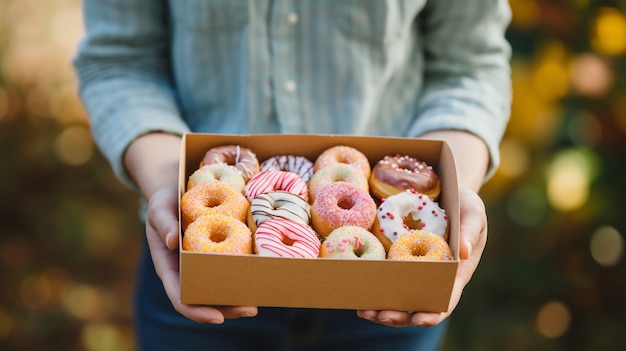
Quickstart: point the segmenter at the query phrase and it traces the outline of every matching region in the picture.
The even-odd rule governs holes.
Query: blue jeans
[[[433,328],[410,327],[406,328],[396,328],[379,325],[359,318],[353,310],[292,309],[282,308],[260,308],[256,317],[227,320],[221,325],[202,324],[191,321],[175,311],[166,295],[161,282],[155,272],[147,246],[145,245],[141,256],[135,295],[135,323],[139,350],[151,351],[168,350],[352,350],[437,350],[445,330],[445,323]]]

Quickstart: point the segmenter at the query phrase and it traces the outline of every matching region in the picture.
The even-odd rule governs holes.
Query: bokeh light
[[[94,323],[89,323],[84,326],[81,335],[81,339],[85,350],[90,351],[124,351],[133,350],[134,348],[132,341],[125,337],[115,325],[111,323],[101,322],[92,322]]]
[[[607,267],[615,266],[621,262],[624,254],[624,238],[622,234],[614,228],[610,226],[604,226],[599,228],[592,234],[590,242],[590,252],[592,257],[599,265]]]
[[[57,138],[55,144],[55,150],[58,158],[67,165],[76,166],[84,164],[92,158],[94,151],[94,147],[91,135],[88,129],[82,126],[72,126],[64,129]]]
[[[562,45],[554,43],[546,47],[543,58],[538,62],[531,76],[533,89],[536,94],[544,100],[551,101],[559,99],[565,96],[569,89],[568,53]]]
[[[550,204],[555,208],[561,211],[570,211],[577,210],[585,204],[588,198],[590,190],[590,182],[597,172],[595,163],[591,157],[591,154],[581,149],[571,149],[562,151],[556,154],[547,171],[547,194]]]
[[[536,326],[539,333],[548,338],[556,338],[562,336],[569,328],[571,321],[571,314],[569,309],[566,305],[559,301],[550,301],[541,306],[537,314],[536,321]]]
[[[84,283],[73,285],[66,291],[63,297],[63,306],[71,315],[80,320],[85,320],[89,321],[105,319],[112,311],[115,302],[111,294],[104,289],[99,289],[96,287]]]
[[[602,53],[615,56],[622,54],[626,51],[626,17],[623,12],[611,7],[604,7],[599,10],[592,31],[592,43],[595,49]]]
[[[513,138],[504,138],[500,146],[501,160],[499,171],[502,175],[511,178],[517,178],[523,175],[527,170],[531,161],[530,156],[525,143]]]
[[[602,97],[609,92],[613,85],[614,77],[614,73],[607,60],[603,58],[599,55],[594,53],[584,53],[575,57],[572,64],[570,76],[573,89],[578,95],[594,98]]]

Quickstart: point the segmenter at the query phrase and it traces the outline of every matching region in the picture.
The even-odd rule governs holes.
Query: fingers
[[[162,189],[153,195],[148,204],[147,219],[146,226],[154,231],[170,250],[177,248],[178,244],[178,240],[179,224],[177,211],[178,201],[176,190],[172,189]]]
[[[466,188],[460,188],[460,200],[461,206],[460,213],[461,219],[459,255],[461,260],[465,260],[469,258],[474,250],[478,249],[481,254],[486,243],[487,233],[487,222],[485,206],[481,198],[474,192]]]
[[[395,327],[414,326],[429,327],[436,326],[449,316],[459,303],[464,289],[477,267],[485,247],[487,238],[487,221],[484,203],[478,194],[467,188],[460,189],[461,211],[460,245],[459,252],[460,260],[447,312],[443,313],[421,312],[410,313],[395,311],[383,311],[365,310],[357,311],[357,316],[376,323]]]
[[[225,319],[232,319],[242,317],[252,317],[257,315],[258,311],[257,307],[235,307],[213,306],[189,305],[181,303],[180,296],[180,282],[178,253],[177,249],[178,245],[179,223],[177,213],[177,194],[175,190],[169,189],[164,189],[155,193],[149,202],[146,225],[146,235],[156,273],[162,281],[165,291],[175,310],[190,319],[202,323],[222,324]]]

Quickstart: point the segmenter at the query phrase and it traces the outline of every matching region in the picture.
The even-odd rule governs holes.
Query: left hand
[[[460,242],[459,253],[460,259],[448,309],[446,313],[420,312],[407,312],[387,310],[380,311],[370,310],[357,310],[357,316],[376,323],[396,327],[416,326],[429,327],[437,325],[447,318],[459,303],[463,290],[470,280],[478,265],[486,244],[487,236],[487,219],[484,203],[477,193],[466,187],[460,187]]]

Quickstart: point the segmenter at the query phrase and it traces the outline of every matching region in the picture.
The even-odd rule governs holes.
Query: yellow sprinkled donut
[[[441,237],[435,234],[428,232],[419,230],[415,230],[400,236],[394,241],[389,250],[388,255],[388,259],[397,260],[421,261],[440,260],[452,260],[453,258],[451,251],[447,242]]]
[[[316,173],[320,170],[331,164],[337,163],[348,164],[353,166],[360,170],[367,180],[371,172],[371,167],[368,158],[360,151],[353,147],[342,145],[337,146],[331,147],[322,152],[317,158],[314,164],[314,172]]]
[[[189,225],[183,236],[183,250],[219,253],[238,254],[252,254],[252,234],[249,228],[242,222],[232,217],[221,214],[213,214],[211,215],[201,216]]]
[[[211,182],[199,184],[190,189],[182,196],[180,205],[182,214],[182,219],[183,229],[186,229],[188,225],[201,216],[210,214],[219,213],[233,217],[240,221],[245,223],[249,207],[249,203],[243,194],[234,190],[228,186],[220,182]]]

